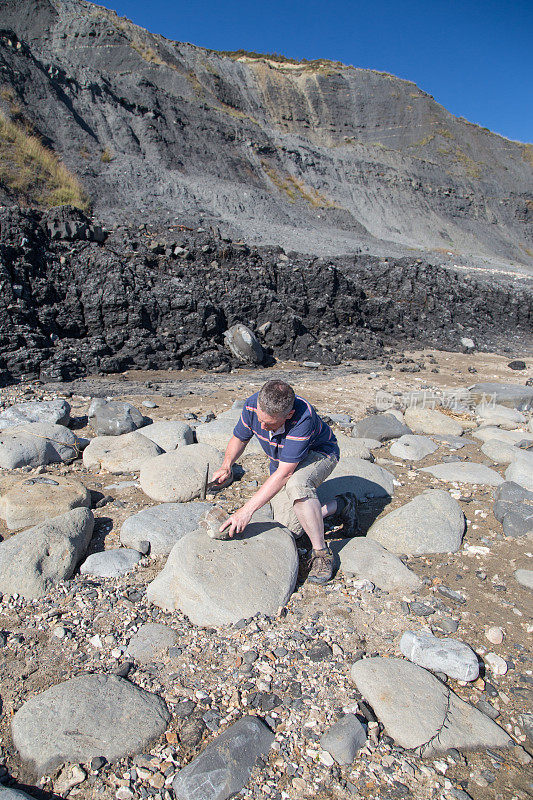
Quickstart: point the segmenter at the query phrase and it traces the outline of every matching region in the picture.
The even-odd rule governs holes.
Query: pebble
[[[504,638],[504,632],[501,627],[493,626],[485,631],[485,637],[493,644],[497,645],[502,643]]]
[[[497,676],[501,676],[506,674],[508,670],[508,666],[506,661],[495,653],[489,652],[484,657],[484,661],[488,666],[492,673]]]

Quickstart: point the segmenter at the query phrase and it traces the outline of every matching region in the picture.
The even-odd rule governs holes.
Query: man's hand
[[[245,505],[235,512],[223,523],[219,529],[222,533],[226,528],[230,528],[229,533],[230,539],[237,533],[242,533],[250,521],[253,512],[247,509]]]
[[[232,473],[232,468],[230,467],[223,466],[213,474],[212,483],[223,484],[231,477]]]

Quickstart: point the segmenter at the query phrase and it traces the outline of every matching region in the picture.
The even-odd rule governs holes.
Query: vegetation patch
[[[533,167],[533,144],[529,143],[523,145],[522,149],[522,153],[523,159]]]
[[[321,195],[316,189],[309,187],[301,180],[292,175],[282,176],[274,169],[262,161],[261,163],[264,171],[275,186],[287,195],[289,202],[294,203],[299,199],[303,199],[314,207],[321,208],[333,208],[338,207],[336,203]]]
[[[89,207],[89,202],[77,177],[73,175],[54,153],[43,145],[37,136],[29,133],[26,129],[8,119],[4,114],[0,111],[0,181],[20,205],[39,205],[47,207],[62,205],[70,205],[87,211]]]

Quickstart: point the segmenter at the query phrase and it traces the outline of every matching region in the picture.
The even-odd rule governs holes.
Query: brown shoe
[[[308,581],[317,584],[324,584],[330,581],[333,577],[334,565],[334,556],[327,544],[324,550],[312,550],[308,562],[309,566]]]

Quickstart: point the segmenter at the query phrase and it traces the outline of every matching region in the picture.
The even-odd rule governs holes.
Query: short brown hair
[[[278,380],[271,380],[263,385],[258,394],[258,404],[263,411],[273,417],[280,417],[288,415],[294,407],[295,393],[292,387],[284,381]]]

